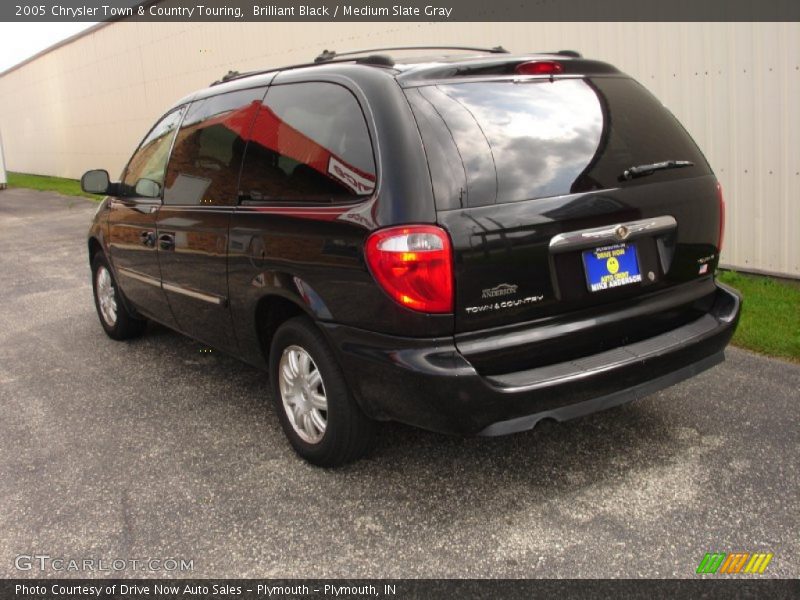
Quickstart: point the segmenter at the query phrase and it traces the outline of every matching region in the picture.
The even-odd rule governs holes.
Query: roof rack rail
[[[369,65],[391,67],[395,66],[395,62],[389,55],[374,54],[363,57],[359,57],[355,59],[356,63]],[[330,60],[325,62],[331,62]],[[314,64],[320,64],[319,62]]]
[[[396,47],[384,47],[337,53],[336,51],[326,49],[314,59],[314,63],[328,62],[342,57],[366,54],[371,54],[379,52],[403,50],[453,50],[474,51],[492,53],[508,53],[508,51],[501,46],[497,46],[492,48],[488,48],[461,46],[398,46]]]
[[[487,48],[448,46],[411,46],[407,47],[381,48],[340,53],[325,50],[311,63],[302,63],[245,72],[229,71],[223,78],[212,83],[211,87],[230,81],[294,68],[309,67],[330,63],[347,62],[355,61],[364,64],[371,64],[385,66],[393,66],[394,62],[391,58],[385,55],[369,53],[391,50],[414,50],[418,49],[429,50],[462,50],[484,52],[495,54],[506,54],[510,52],[499,45],[493,48]],[[361,58],[347,58],[356,55],[366,54]]]
[[[239,78],[242,74],[237,71],[229,70],[222,78],[213,82],[210,86],[220,85],[218,84],[224,83],[231,80]]]

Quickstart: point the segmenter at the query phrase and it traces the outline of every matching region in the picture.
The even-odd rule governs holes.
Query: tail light
[[[439,227],[427,225],[413,225],[388,228],[374,232],[367,240],[365,250],[367,262],[374,277],[388,295],[403,306],[417,311],[429,313],[453,313],[453,276],[451,244],[447,233]]]
[[[515,69],[515,73],[519,75],[553,75],[563,73],[563,67],[561,63],[554,61],[529,61],[531,62],[520,63]]]
[[[718,197],[720,221],[719,220],[718,252],[721,253],[723,246],[726,212],[726,208],[721,184],[717,181],[717,195]]]

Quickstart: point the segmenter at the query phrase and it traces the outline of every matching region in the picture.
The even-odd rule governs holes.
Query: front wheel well
[[[88,243],[89,261],[91,265],[94,260],[94,257],[100,252],[102,252],[102,247],[100,243],[96,238],[93,237],[89,239]]]
[[[275,333],[282,324],[290,319],[307,314],[305,310],[292,301],[280,296],[267,296],[260,300],[256,309],[256,323],[262,355],[268,364],[271,343]]]

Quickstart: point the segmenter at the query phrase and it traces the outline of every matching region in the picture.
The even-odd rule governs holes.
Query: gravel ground
[[[0,191],[0,402],[0,577],[41,576],[37,570],[20,572],[13,565],[18,554],[42,554],[64,558],[181,558],[193,561],[193,577],[692,577],[705,552],[764,551],[775,555],[764,576],[797,578],[800,573],[800,491],[799,478],[800,366],[730,348],[726,363],[689,381],[632,404],[564,424],[546,424],[532,432],[501,438],[455,438],[387,424],[376,449],[366,460],[337,471],[319,470],[297,459],[285,441],[270,403],[265,374],[164,328],[153,325],[141,340],[114,343],[101,332],[92,301],[84,235],[96,204],[44,192]],[[136,577],[155,574],[130,570],[116,575]]]

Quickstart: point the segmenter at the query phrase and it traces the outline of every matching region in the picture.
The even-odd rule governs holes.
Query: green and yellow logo
[[[737,574],[741,573],[752,574],[763,574],[773,557],[773,553],[706,553],[704,557],[697,568],[696,573],[701,574]]]

